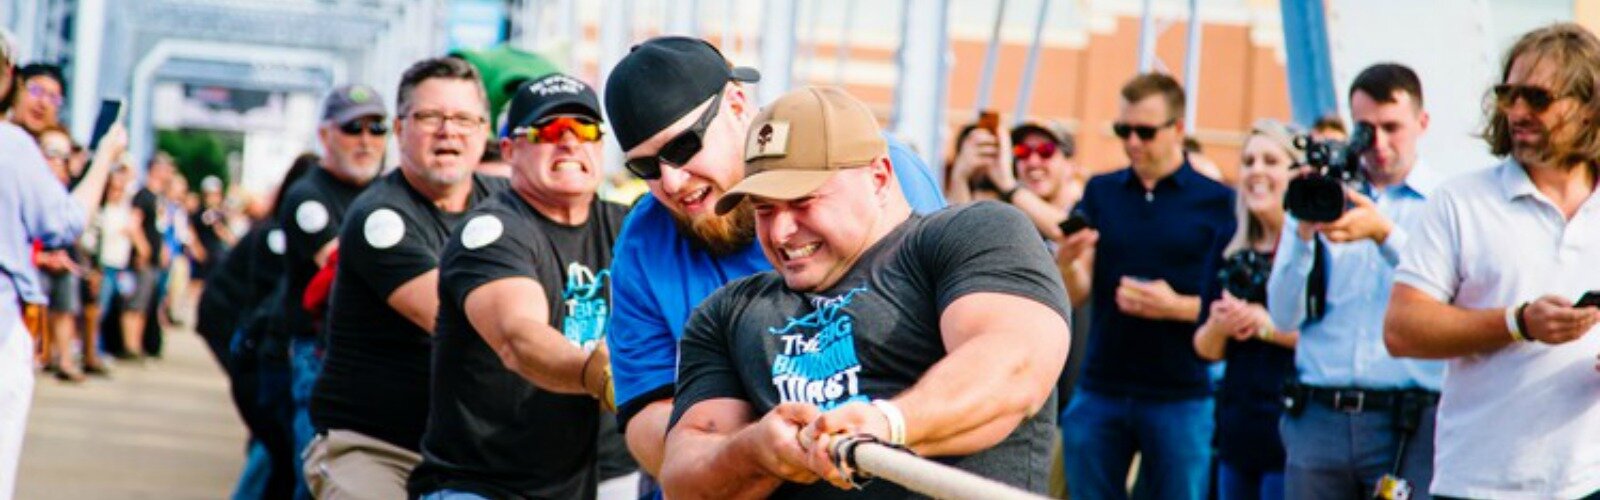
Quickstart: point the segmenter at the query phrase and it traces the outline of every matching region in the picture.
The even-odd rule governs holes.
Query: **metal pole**
[[[93,139],[87,136],[92,133],[94,115],[98,109],[103,40],[107,19],[107,0],[79,0],[72,29],[77,37],[73,60],[73,75],[70,99],[71,127],[71,136],[80,138],[86,142]]]
[[[600,53],[596,86],[598,92],[603,98],[609,73],[631,47],[633,0],[614,0],[602,3],[600,17]],[[605,160],[605,172],[610,173],[622,170],[624,152],[612,133],[604,136]]]
[[[809,83],[815,81],[814,75],[816,66],[815,62],[817,50],[817,38],[816,33],[820,18],[820,14],[824,3],[814,0],[810,3],[810,10],[807,21],[807,27],[804,39],[804,59],[801,73],[804,82]]]
[[[842,32],[836,50],[836,54],[834,78],[834,85],[843,87],[845,71],[849,57],[851,36],[855,15],[856,0],[846,0],[842,24]]]
[[[1154,50],[1155,34],[1151,14],[1152,0],[1143,0],[1140,24],[1140,35],[1138,49],[1138,73],[1145,73],[1151,70],[1152,64],[1152,54]]]
[[[1187,43],[1185,63],[1185,90],[1188,96],[1199,96],[1199,81],[1202,35],[1203,26],[1200,21],[1199,0],[1189,0],[1189,16],[1187,31]],[[1184,120],[1185,132],[1192,135],[1196,129],[1196,112],[1199,99],[1187,99]]]
[[[1000,0],[994,19],[989,42],[987,47],[974,109],[980,111],[988,108],[993,86],[994,73],[996,69],[1001,30],[1005,15],[1007,0]]]
[[[796,29],[794,21],[797,16],[798,0],[766,0],[763,14],[760,45],[762,81],[757,87],[760,105],[766,106],[791,89],[793,76],[793,61],[796,39]]]
[[[1024,121],[1031,102],[1031,97],[1037,65],[1041,48],[1042,35],[1048,15],[1050,1],[1046,0],[1041,2],[1022,78],[1022,84],[1013,115],[1014,123],[1020,124]]]
[[[690,36],[698,36],[698,0],[675,0],[666,4],[668,21],[663,34],[674,34]]]
[[[894,130],[911,142],[928,166],[941,165],[943,132],[945,128],[946,89],[949,73],[949,61],[948,18],[949,0],[903,0],[902,5],[902,36],[897,58],[899,68],[894,110]],[[938,176],[942,176],[942,169],[930,168]]]

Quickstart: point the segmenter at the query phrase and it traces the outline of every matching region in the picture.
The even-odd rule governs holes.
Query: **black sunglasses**
[[[1172,119],[1160,126],[1140,125],[1133,125],[1123,122],[1117,122],[1112,125],[1113,133],[1120,139],[1124,140],[1128,139],[1130,135],[1136,134],[1142,141],[1150,141],[1160,130],[1173,125],[1177,119]]]
[[[634,175],[643,180],[655,180],[661,178],[661,162],[680,167],[688,163],[702,149],[704,133],[718,112],[722,93],[718,91],[713,97],[708,108],[695,123],[662,146],[655,155],[628,159],[624,166]]]
[[[388,125],[380,120],[353,120],[339,125],[338,129],[344,134],[353,136],[361,134],[364,130],[375,136],[383,136],[387,134],[389,130]]]
[[[1504,108],[1511,108],[1519,98],[1526,102],[1530,109],[1536,113],[1541,113],[1546,110],[1557,100],[1566,96],[1558,96],[1546,89],[1540,87],[1524,85],[1501,84],[1492,87],[1499,107]]]

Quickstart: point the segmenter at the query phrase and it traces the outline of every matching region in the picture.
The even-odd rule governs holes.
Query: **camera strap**
[[[1321,320],[1325,313],[1328,282],[1328,250],[1326,245],[1320,237],[1320,235],[1313,238],[1314,249],[1313,254],[1313,264],[1308,278],[1305,296],[1306,304],[1306,319],[1304,324],[1309,324]]]

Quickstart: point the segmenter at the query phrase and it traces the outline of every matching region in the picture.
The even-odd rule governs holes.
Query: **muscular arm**
[[[439,302],[437,290],[438,270],[434,269],[411,279],[395,289],[386,299],[386,303],[415,325],[430,333],[434,332]]]
[[[948,356],[931,367],[918,383],[892,400],[905,413],[907,445],[919,453],[933,456],[970,454],[996,445],[1047,402],[1065,362],[1070,344],[1070,332],[1063,316],[1039,302],[1017,296],[994,293],[974,293],[957,299],[946,308],[939,321]]]
[[[1392,355],[1403,357],[1440,359],[1490,352],[1511,345],[1512,339],[1505,323],[1505,309],[1469,310],[1446,304],[1409,285],[1398,283],[1393,288],[1385,320],[1384,336],[1385,346]]]
[[[625,430],[625,439],[627,447],[640,466],[653,477],[660,477],[665,453],[667,431],[672,410],[672,399],[664,399],[647,404],[629,421]]]
[[[751,499],[766,498],[782,484],[786,475],[794,480],[817,479],[792,459],[803,456],[796,438],[802,425],[818,413],[814,407],[792,403],[781,405],[757,423],[751,406],[744,401],[727,397],[702,401],[689,408],[667,435],[665,461],[662,465],[661,482],[667,497],[675,499]]]
[[[492,281],[474,289],[466,296],[464,309],[471,324],[498,355],[506,367],[542,389],[565,394],[589,394],[584,382],[584,368],[591,355],[570,342],[558,331],[550,326],[546,292],[538,282],[526,277],[510,277]],[[604,358],[592,361],[601,365],[597,369],[603,369]]]

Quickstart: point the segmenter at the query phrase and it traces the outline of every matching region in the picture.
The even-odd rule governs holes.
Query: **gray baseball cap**
[[[381,96],[377,91],[368,86],[360,84],[349,84],[332,89],[324,101],[323,120],[338,124],[342,124],[362,117],[373,116],[381,119],[387,117],[387,112]]]

